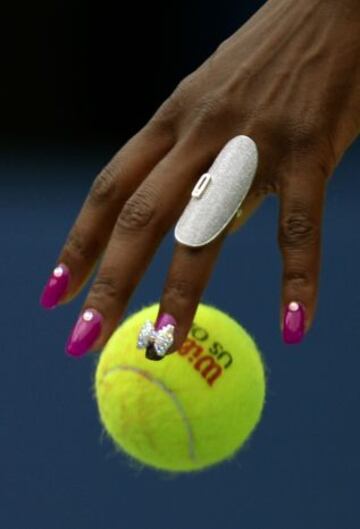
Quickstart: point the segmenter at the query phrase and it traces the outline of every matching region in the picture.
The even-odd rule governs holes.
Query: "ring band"
[[[176,225],[174,234],[177,241],[185,246],[197,247],[205,245],[212,241],[223,231],[233,218],[241,215],[241,206],[248,193],[255,176],[258,164],[258,150],[255,142],[249,136],[239,135],[229,140],[219,153],[208,171],[199,178],[191,193],[191,197]]]

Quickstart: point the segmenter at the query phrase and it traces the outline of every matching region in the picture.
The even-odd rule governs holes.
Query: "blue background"
[[[358,529],[360,521],[358,492],[360,428],[358,423],[360,354],[359,305],[360,298],[359,181],[360,152],[358,143],[348,151],[329,184],[324,224],[323,259],[319,304],[314,325],[303,344],[291,347],[283,345],[278,327],[281,262],[276,240],[277,224],[277,198],[269,198],[243,229],[227,239],[211,281],[203,299],[231,313],[253,334],[263,352],[268,372],[267,400],[263,419],[251,440],[235,460],[197,475],[185,475],[170,479],[148,469],[139,471],[131,468],[102,433],[92,392],[92,383],[97,354],[92,354],[80,360],[65,356],[64,344],[85,296],[85,292],[71,304],[48,313],[38,306],[39,294],[94,175],[109,157],[106,147],[91,155],[77,151],[56,151],[46,157],[33,151],[23,152],[20,163],[16,151],[3,154],[0,171],[8,177],[1,191],[0,215],[1,227],[2,328],[1,345],[2,359],[0,392],[1,422],[0,526],[6,529],[40,528],[63,529],[140,529],[144,528],[253,529]],[[127,308],[130,313],[144,303],[158,300],[174,243],[169,232]]]

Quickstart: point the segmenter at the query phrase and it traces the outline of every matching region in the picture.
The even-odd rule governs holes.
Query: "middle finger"
[[[85,301],[81,313],[69,338],[66,349],[68,353],[74,356],[80,356],[90,350],[102,347],[111,335],[124,311],[132,293],[143,275],[163,237],[179,216],[187,201],[189,191],[201,172],[207,168],[214,154],[208,149],[196,149],[193,141],[189,138],[177,144],[158,164],[125,204],[117,220],[97,275]]]

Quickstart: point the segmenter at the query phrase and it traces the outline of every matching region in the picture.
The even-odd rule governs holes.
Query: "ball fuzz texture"
[[[249,436],[260,419],[265,398],[265,380],[263,364],[255,343],[243,327],[228,315],[212,306],[200,304],[187,338],[179,351],[168,355],[158,362],[145,358],[145,351],[136,348],[137,337],[140,329],[145,320],[155,321],[159,306],[157,302],[129,316],[118,328],[107,343],[101,355],[96,368],[94,388],[101,422],[117,447],[140,463],[168,472],[186,472],[200,470],[233,457]]]

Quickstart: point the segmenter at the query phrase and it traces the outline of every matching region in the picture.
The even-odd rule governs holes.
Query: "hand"
[[[67,349],[74,356],[102,347],[116,328],[132,294],[165,234],[173,228],[190,198],[191,190],[227,141],[235,135],[248,135],[256,142],[259,152],[259,167],[251,189],[242,207],[243,213],[222,235],[204,247],[192,248],[177,244],[161,298],[159,314],[169,314],[176,319],[175,340],[170,352],[179,349],[187,335],[203,291],[209,279],[226,234],[239,229],[270,193],[279,195],[280,211],[278,239],[283,259],[283,278],[280,326],[285,321],[284,338],[288,343],[299,341],[314,319],[320,268],[322,218],[327,182],[335,167],[360,130],[360,10],[357,0],[270,0],[236,33],[228,39],[195,71],[183,80],[150,120],[115,156],[96,178],[58,259],[59,265],[50,280],[42,298],[43,305],[49,307],[72,300],[88,280],[98,260],[102,257],[100,268],[84,304],[85,318],[80,318]]]

